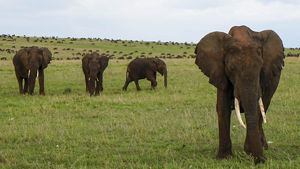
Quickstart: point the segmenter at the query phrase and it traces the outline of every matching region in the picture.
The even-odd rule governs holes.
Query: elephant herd
[[[263,153],[263,149],[268,149],[268,146],[263,129],[262,124],[266,122],[266,112],[279,83],[282,68],[284,65],[284,50],[282,42],[278,34],[271,30],[267,30],[259,32],[255,32],[246,26],[233,26],[228,33],[220,32],[212,32],[203,37],[196,46],[195,50],[196,58],[195,63],[204,74],[209,78],[209,82],[217,88],[217,99],[216,109],[218,117],[219,137],[219,144],[217,156],[218,159],[226,159],[232,156],[232,144],[230,136],[230,123],[231,111],[235,110],[236,114],[241,125],[246,128],[246,137],[244,145],[244,151],[253,157],[255,164],[266,162]],[[28,47],[18,51],[13,59],[16,75],[19,85],[19,90],[22,95],[28,93],[32,95],[37,74],[39,74],[40,94],[44,95],[44,70],[50,62],[51,58],[51,52],[46,48],[32,47]],[[164,61],[157,58],[138,58],[133,60],[128,64],[125,83],[122,90],[126,91],[130,82],[134,81],[137,90],[141,90],[138,81],[145,78],[151,82],[151,87],[153,90],[157,86],[156,77],[157,72],[164,76],[164,86],[167,87],[167,67]],[[103,73],[109,63],[109,58],[96,53],[86,54],[82,60],[82,68],[85,76],[86,90],[91,95],[98,95],[103,89]],[[241,113],[245,113],[246,125],[242,120]]]
[[[18,81],[20,94],[24,94],[28,93],[32,96],[34,90],[36,77],[38,76],[40,89],[39,94],[41,95],[45,95],[44,86],[44,70],[51,61],[52,55],[48,48],[41,48],[34,46],[32,47],[26,47],[18,51],[13,58],[13,62],[15,69],[16,76]],[[134,81],[138,91],[141,90],[138,80],[147,78],[147,80],[151,81],[151,87],[153,90],[157,86],[156,77],[156,73],[158,72],[165,77],[165,87],[167,87],[167,67],[164,61],[158,58],[136,58],[129,63],[126,74],[126,80],[123,89],[125,92],[130,82]],[[86,92],[89,92],[90,96],[99,95],[103,90],[103,73],[108,65],[109,58],[103,55],[94,52],[86,55],[82,58],[82,68],[85,78]]]

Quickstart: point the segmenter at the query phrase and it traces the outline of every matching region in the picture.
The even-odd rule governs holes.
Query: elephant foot
[[[122,89],[123,91],[127,91],[127,88],[123,87]]]
[[[41,97],[42,96],[45,96],[45,92],[40,92]]]
[[[255,165],[260,164],[261,164],[265,163],[266,159],[264,156],[259,156],[261,157],[254,157],[254,163]]]
[[[216,157],[216,158],[221,160],[224,159],[228,159],[232,157],[233,155],[231,148],[231,146],[229,147],[225,148],[227,149],[223,149],[221,150],[220,148]]]
[[[231,151],[229,152],[218,152],[217,156],[215,157],[220,160],[227,159],[231,158],[233,155]]]

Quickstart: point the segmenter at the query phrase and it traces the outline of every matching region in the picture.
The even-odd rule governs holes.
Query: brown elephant
[[[28,47],[21,49],[17,52],[13,58],[13,62],[15,69],[15,73],[18,81],[20,94],[26,94],[28,91],[30,95],[33,95],[35,85],[35,81],[38,74],[39,82],[39,94],[41,95],[45,95],[44,86],[44,70],[48,65],[52,59],[52,54],[48,48],[41,48],[34,46],[32,47]],[[24,86],[23,83],[23,79],[24,81]]]
[[[244,147],[245,152],[253,156],[255,164],[264,162],[265,158],[263,155],[263,146],[266,150],[268,146],[262,126],[262,122],[266,122],[265,112],[268,108],[273,95],[275,92],[279,82],[282,68],[284,65],[284,50],[282,41],[278,35],[272,30],[267,30],[260,32],[255,32],[245,26],[235,26],[230,29],[229,33],[217,32],[213,32],[208,34],[200,40],[195,49],[196,57],[195,62],[204,74],[209,77],[209,82],[217,88],[217,99],[216,110],[218,115],[219,135],[219,148],[217,158],[222,159],[226,158],[232,155],[232,145],[230,137],[230,119],[231,111],[234,107],[239,121],[246,129],[246,137]],[[241,118],[240,112],[245,112],[246,127]]]
[[[85,55],[82,60],[82,66],[83,72],[85,76],[86,92],[89,92],[90,96],[95,95],[99,95],[103,90],[103,73],[107,66],[108,66],[109,58],[103,55],[99,55],[98,53],[94,52],[93,53]]]
[[[147,78],[147,80],[151,81],[151,88],[154,89],[157,85],[156,76],[156,72],[159,72],[163,77],[164,75],[164,86],[167,87],[167,67],[164,61],[160,59],[156,58],[136,58],[130,62],[127,68],[126,76],[126,80],[122,90],[126,91],[128,86],[130,82],[134,81],[136,86],[137,91],[141,90],[140,86],[139,85],[138,80],[142,79]]]

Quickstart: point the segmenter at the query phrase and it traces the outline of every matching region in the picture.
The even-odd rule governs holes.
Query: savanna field
[[[57,169],[64,168],[281,168],[300,168],[300,88],[300,57],[286,57],[279,86],[273,98],[267,114],[267,122],[264,127],[269,147],[264,153],[267,158],[266,164],[254,166],[253,161],[243,150],[246,131],[239,124],[233,111],[231,123],[231,135],[234,157],[228,160],[219,161],[215,159],[218,143],[218,132],[217,117],[215,109],[216,99],[216,89],[208,83],[208,79],[197,67],[194,63],[194,53],[195,44],[168,42],[149,42],[100,39],[44,38],[9,36],[0,36],[0,168],[53,168]],[[45,86],[46,96],[39,96],[37,81],[34,96],[19,96],[17,83],[12,62],[13,54],[22,47],[33,45],[47,47],[52,51],[54,59],[45,71]],[[168,89],[163,88],[163,77],[158,75],[158,85],[156,91],[150,90],[150,82],[146,80],[139,81],[143,91],[137,92],[134,83],[130,84],[127,93],[121,90],[124,83],[127,64],[135,57],[158,57],[163,59],[168,67]],[[81,66],[81,59],[84,54],[97,50],[111,57],[110,63],[104,73],[104,91],[100,97],[90,97],[85,91],[84,77]],[[284,53],[288,56],[299,56],[300,51],[296,49],[286,49]]]

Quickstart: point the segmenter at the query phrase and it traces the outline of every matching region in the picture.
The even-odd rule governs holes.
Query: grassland
[[[163,78],[158,76],[158,88],[154,91],[150,90],[150,84],[146,81],[141,81],[142,92],[136,92],[134,84],[130,84],[127,92],[120,91],[125,79],[125,71],[128,60],[112,59],[104,75],[104,93],[98,97],[90,97],[85,93],[83,76],[80,60],[67,60],[65,59],[74,52],[65,50],[70,43],[51,46],[50,42],[37,42],[33,45],[42,45],[57,49],[59,53],[54,57],[61,57],[65,60],[54,60],[45,71],[46,91],[46,96],[19,96],[17,88],[17,82],[15,77],[11,60],[11,55],[7,54],[8,61],[0,61],[0,168],[146,168],[255,168],[250,157],[243,152],[243,145],[245,137],[245,130],[239,126],[236,117],[232,116],[232,136],[234,156],[231,160],[219,161],[215,159],[218,143],[217,120],[215,108],[216,89],[207,83],[207,79],[194,64],[194,60],[187,57],[183,59],[165,59],[169,70],[169,80],[168,89],[163,88]],[[299,130],[300,112],[299,88],[300,76],[300,58],[286,58],[280,84],[272,101],[268,116],[268,123],[264,126],[267,138],[271,142],[269,150],[264,152],[268,159],[266,163],[258,168],[300,168],[300,134]],[[129,48],[119,42],[114,46],[110,43],[106,46],[95,43],[96,47],[88,43],[83,47],[78,44],[76,48],[71,45],[75,53],[90,48],[94,51],[98,46],[100,51],[119,51],[123,50],[150,53],[152,47],[144,44],[136,43],[136,49]],[[160,45],[154,44],[157,51],[152,54],[170,53],[176,56],[186,51],[188,56],[194,50],[186,48],[191,45],[179,44]],[[0,41],[0,47],[5,48],[13,46],[17,49],[22,46],[32,45],[32,39],[28,42],[20,38],[8,45],[5,41]],[[79,42],[74,41],[74,46]]]

